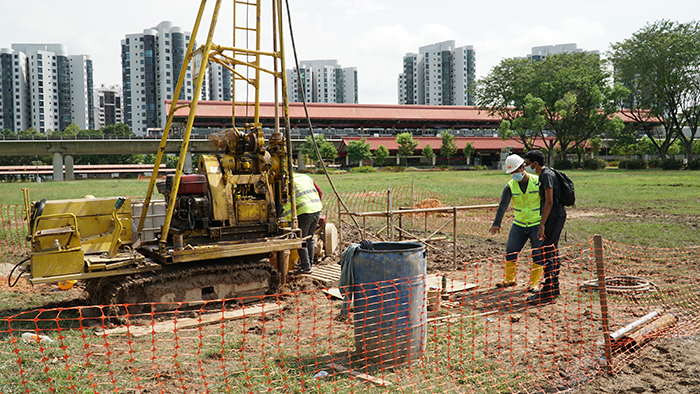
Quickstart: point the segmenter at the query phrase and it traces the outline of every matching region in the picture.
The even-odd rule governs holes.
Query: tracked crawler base
[[[223,299],[257,297],[276,292],[279,286],[279,276],[277,270],[273,269],[267,261],[248,262],[240,261],[220,260],[204,264],[200,263],[165,266],[162,270],[129,276],[106,277],[89,281],[86,288],[88,295],[88,302],[93,305],[110,305],[109,314],[114,315],[134,314],[187,309],[195,306],[199,307],[206,301]]]

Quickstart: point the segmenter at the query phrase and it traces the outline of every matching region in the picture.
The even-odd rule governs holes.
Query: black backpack
[[[560,191],[559,200],[563,206],[575,206],[575,191],[574,182],[564,173],[558,170],[551,168],[551,169],[555,174],[560,184]]]

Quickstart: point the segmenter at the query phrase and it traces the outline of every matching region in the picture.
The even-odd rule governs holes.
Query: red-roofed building
[[[501,117],[491,115],[475,106],[443,106],[407,105],[308,103],[307,106],[312,125],[317,129],[334,128],[355,128],[422,129],[486,129],[495,130],[500,126]],[[232,103],[225,101],[198,101],[193,127],[205,127],[228,128],[232,126]],[[289,116],[292,127],[307,127],[307,120],[303,103],[289,103]],[[274,127],[275,103],[260,103],[260,120],[264,127]],[[236,107],[237,126],[251,122],[254,114],[253,107],[239,103]],[[174,122],[184,125],[189,115],[189,107],[181,107],[176,110]],[[170,111],[171,101],[166,99],[166,110]],[[620,117],[626,122],[632,122],[628,117]],[[190,102],[181,100],[178,104],[185,105]]]
[[[341,161],[347,154],[346,146],[349,141],[367,138],[372,152],[380,145],[386,146],[398,164],[396,134],[410,131],[419,144],[409,162],[421,161],[421,149],[429,143],[437,156],[442,143],[439,134],[443,131],[448,131],[454,135],[459,151],[452,159],[455,164],[465,160],[461,150],[468,141],[475,147],[475,164],[494,165],[500,160],[502,149],[509,147],[516,153],[522,153],[524,147],[517,138],[505,141],[495,135],[501,122],[501,117],[493,116],[475,106],[447,106],[308,103],[307,107],[310,120],[315,134],[322,134],[337,147]],[[200,101],[197,107],[193,127],[221,129],[232,127],[232,102]],[[289,116],[295,147],[308,135],[308,124],[303,103],[289,103]],[[267,130],[274,127],[275,103],[260,103],[260,121]],[[253,121],[254,109],[241,103],[235,107],[237,128]],[[182,129],[189,115],[189,107],[179,107],[175,113],[174,124]],[[437,158],[437,164],[448,164],[445,158]],[[626,122],[632,122],[628,117],[619,116]],[[168,112],[172,103],[166,100],[166,105]],[[188,101],[179,101],[181,106]],[[280,104],[279,113],[284,113]],[[545,146],[542,142],[535,146]]]
[[[315,128],[394,128],[398,129],[411,128],[415,129],[428,128],[453,128],[457,129],[468,128],[497,128],[500,124],[501,118],[491,116],[475,107],[408,105],[383,105],[319,103],[308,103],[307,107],[312,124]],[[200,101],[197,106],[194,127],[231,127],[232,104],[228,102],[212,101]],[[289,112],[290,122],[293,127],[307,127],[307,121],[303,103],[289,103]],[[275,103],[260,103],[260,119],[264,126],[270,127],[274,125]],[[246,123],[252,121],[254,108],[241,105],[236,105],[236,122]],[[189,114],[189,107],[181,107],[175,111],[175,122],[184,124]],[[166,101],[166,110],[170,109],[171,101]],[[187,101],[180,101],[179,104],[187,104]]]

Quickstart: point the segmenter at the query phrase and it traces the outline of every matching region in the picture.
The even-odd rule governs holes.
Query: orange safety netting
[[[500,201],[494,198],[452,198],[434,193],[418,187],[400,186],[391,190],[391,205],[399,217],[401,208],[417,208],[496,204]],[[0,256],[7,254],[17,255],[29,252],[29,244],[26,239],[28,232],[23,205],[9,204],[0,204]],[[457,221],[458,234],[467,235],[486,236],[495,216],[496,207],[476,210],[459,211]],[[350,212],[384,211],[389,209],[389,199],[386,190],[353,193],[349,192],[339,193]],[[401,227],[417,235],[426,236],[434,229],[441,227],[448,214],[442,213],[430,213],[424,214],[416,213],[407,215],[401,223]],[[323,203],[323,212],[331,223],[339,224],[338,201],[333,194],[324,194]],[[378,218],[369,218],[365,224],[369,227],[381,226],[382,221]],[[503,219],[502,228],[508,228],[512,222],[512,215],[506,215]],[[507,238],[505,230],[493,238],[503,240]]]
[[[429,237],[434,231],[447,229],[441,233],[451,233],[452,225],[447,223],[452,219],[452,207],[481,206],[477,209],[458,209],[456,216],[456,232],[460,235],[487,236],[495,218],[499,199],[495,198],[458,198],[434,193],[419,187],[403,185],[388,190],[340,193],[341,198],[350,213],[382,212],[387,213],[391,211],[394,225],[401,229],[393,231],[399,240],[402,235],[404,238]],[[323,197],[324,212],[329,221],[339,226],[361,229],[383,229],[380,235],[386,238],[387,228],[387,217],[377,217],[349,218],[341,204],[342,222],[339,218],[339,203],[335,196]],[[447,212],[434,212],[401,213],[402,209],[448,208]],[[501,228],[509,228],[514,217],[506,213],[501,224]],[[491,238],[504,241],[509,234],[506,230]]]
[[[25,239],[28,231],[26,221],[23,219],[25,214],[23,205],[9,204],[0,204],[0,256],[8,254],[12,254],[16,255],[28,252],[29,243]]]
[[[560,392],[591,383],[600,373],[613,372],[630,363],[659,337],[697,334],[700,291],[689,274],[698,267],[698,248],[674,249],[637,248],[605,241],[602,248],[581,244],[560,249],[560,297],[553,303],[534,305],[526,303],[530,259],[526,252],[521,255],[515,287],[496,288],[503,279],[503,256],[464,262],[458,271],[429,275],[422,275],[375,283],[359,283],[342,289],[355,296],[345,317],[343,301],[322,290],[303,291],[245,300],[220,300],[194,304],[149,304],[45,309],[23,313],[0,320],[0,386],[3,392],[31,393],[36,392],[244,393],[277,392],[455,392]],[[658,312],[612,340],[611,334],[654,311]],[[598,266],[604,266],[605,298],[598,292]]]

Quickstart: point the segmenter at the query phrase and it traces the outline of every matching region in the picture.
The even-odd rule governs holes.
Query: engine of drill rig
[[[286,201],[285,146],[283,135],[277,132],[273,133],[266,144],[260,124],[246,125],[246,132],[233,128],[209,135],[210,145],[215,154],[200,155],[196,173],[182,175],[176,197],[171,227],[175,233],[182,233],[185,237],[204,236],[211,238],[241,238],[273,235],[278,231],[277,214]],[[165,182],[159,184],[159,190],[169,201],[175,175],[168,175]]]

